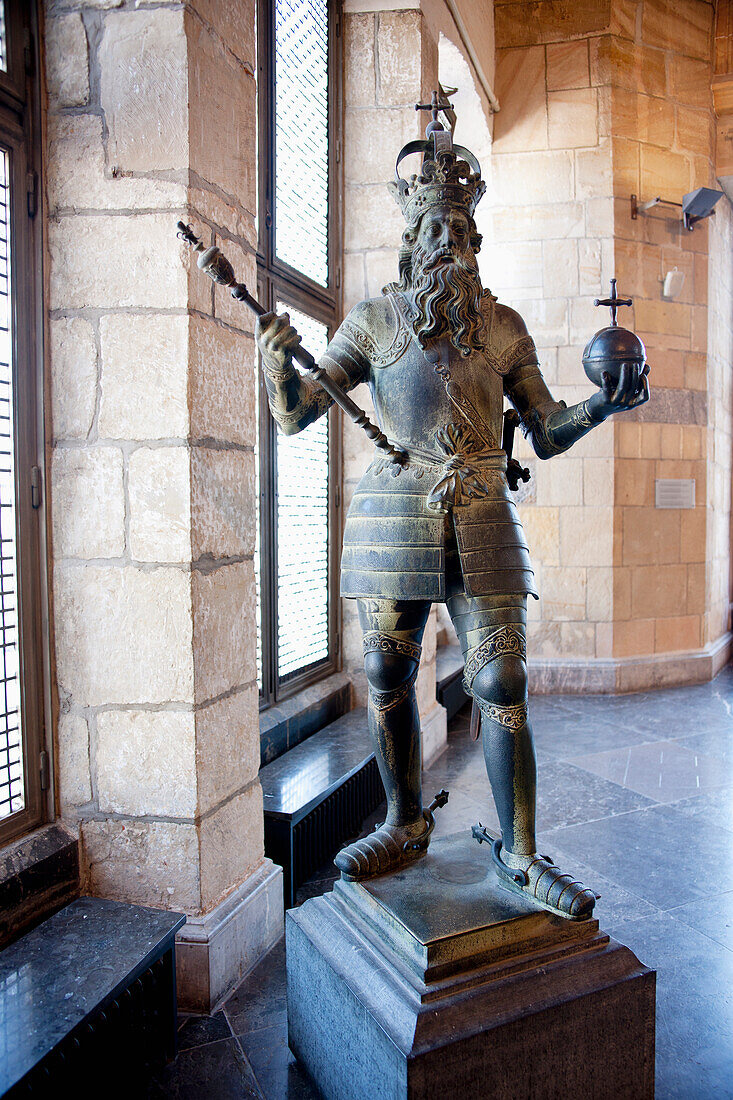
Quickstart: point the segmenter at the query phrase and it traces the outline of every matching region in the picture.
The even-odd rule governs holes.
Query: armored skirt
[[[446,512],[435,511],[427,504],[437,471],[412,462],[406,468],[392,467],[376,459],[362,477],[354,495],[346,520],[341,568],[341,594],[346,597],[364,597],[442,602],[446,600],[446,563],[457,550],[466,596],[482,596],[521,593],[537,595],[527,546],[519,518],[507,484],[505,455],[481,468],[481,478],[488,491],[484,497],[448,507]]]

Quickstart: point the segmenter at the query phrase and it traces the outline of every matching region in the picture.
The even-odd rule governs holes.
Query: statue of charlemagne
[[[480,710],[484,756],[503,834],[494,851],[500,880],[526,893],[544,908],[576,920],[591,915],[596,895],[537,852],[535,834],[536,764],[528,714],[525,635],[527,596],[537,597],[529,555],[507,479],[507,456],[502,447],[503,400],[506,395],[541,460],[562,453],[610,415],[639,405],[649,397],[644,370],[632,363],[623,365],[617,385],[605,374],[601,389],[571,409],[553,399],[541,375],[535,346],[520,315],[482,287],[476,257],[481,241],[472,214],[485,189],[476,159],[444,131],[434,110],[427,141],[407,145],[397,160],[419,148],[424,154],[420,175],[389,185],[406,221],[399,257],[399,280],[385,287],[380,298],[359,302],[343,321],[319,364],[345,390],[367,381],[382,431],[408,458],[402,465],[377,456],[360,480],[346,519],[341,574],[341,595],[358,600],[369,692],[369,725],[389,807],[384,825],[340,852],[335,862],[345,878],[359,880],[388,872],[425,853],[430,835],[422,804],[420,730],[415,690],[423,634],[432,601],[445,602],[460,640],[465,661],[464,684]],[[300,339],[286,315],[267,314],[258,321],[257,334],[272,415],[286,434],[297,433],[326,412],[331,400],[311,379],[295,371],[290,358]]]

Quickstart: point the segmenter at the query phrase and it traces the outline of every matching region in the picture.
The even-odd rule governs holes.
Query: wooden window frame
[[[44,478],[43,283],[39,25],[37,3],[20,0],[5,0],[8,47],[8,71],[0,74],[0,144],[9,150],[11,162],[10,259],[13,329],[13,367],[18,623],[21,721],[26,807],[0,821],[0,846],[19,838],[53,816],[51,761],[46,732],[50,703],[49,687],[48,604]]]
[[[328,286],[322,286],[276,257],[275,153],[275,71],[274,0],[257,0],[258,106],[258,293],[265,308],[274,311],[277,300],[284,300],[326,325],[330,339],[341,321],[342,195],[341,137],[343,112],[342,91],[343,51],[341,0],[328,0],[329,34],[328,48],[329,62],[328,96],[329,132]],[[280,680],[277,674],[277,619],[276,426],[270,415],[264,385],[259,385],[260,569],[262,668],[261,708],[268,707],[339,670],[341,658],[341,612],[338,582],[341,544],[341,411],[334,406],[329,412],[329,546],[328,621],[329,657]]]

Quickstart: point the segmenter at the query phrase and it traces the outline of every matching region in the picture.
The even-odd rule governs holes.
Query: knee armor
[[[392,709],[405,700],[412,690],[418,673],[421,650],[420,644],[384,632],[370,631],[365,633],[363,641],[370,702],[375,709],[383,713]]]
[[[479,645],[469,652],[465,664],[463,681],[465,689],[473,698],[484,716],[510,730],[520,729],[527,721],[528,709],[526,699],[526,644],[524,631],[513,624],[504,624],[491,632]],[[502,700],[522,696],[518,702],[506,702]]]

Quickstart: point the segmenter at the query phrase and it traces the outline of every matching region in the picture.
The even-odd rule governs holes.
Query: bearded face
[[[414,329],[422,347],[430,340],[445,337],[465,356],[484,347],[482,336],[483,321],[480,309],[482,290],[468,219],[462,212],[446,207],[437,207],[423,215],[408,263],[404,264],[402,275],[405,288],[409,286],[419,317]]]

